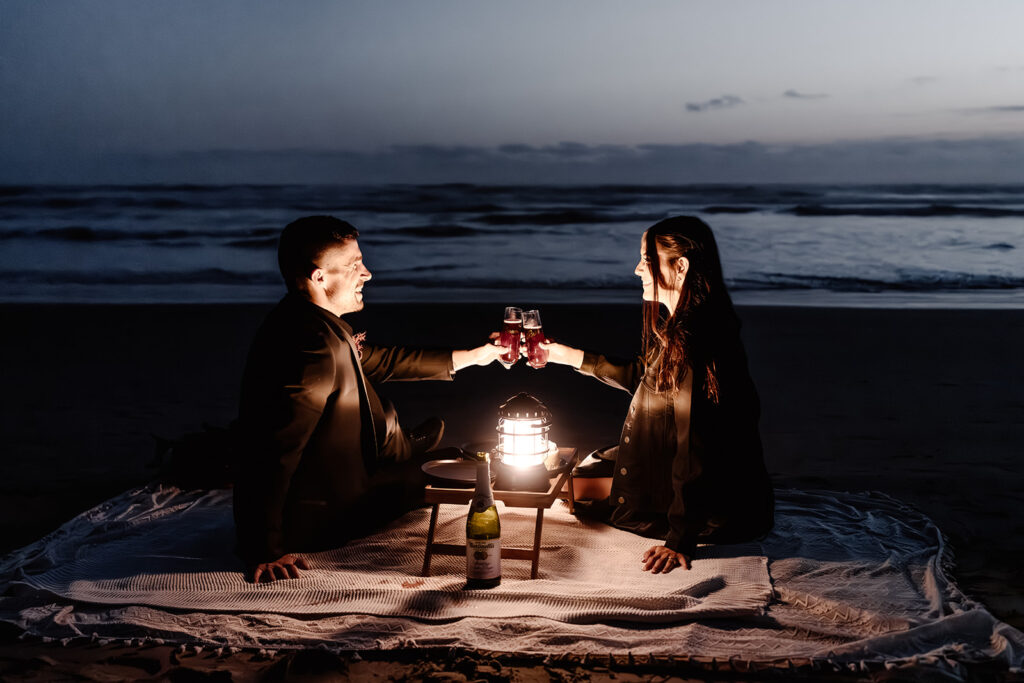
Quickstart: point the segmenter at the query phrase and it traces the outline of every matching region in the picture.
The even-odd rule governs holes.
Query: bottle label
[[[467,577],[471,579],[488,579],[497,578],[501,576],[500,553],[500,538],[483,540],[479,539],[467,539],[467,549],[466,553],[467,565]]]

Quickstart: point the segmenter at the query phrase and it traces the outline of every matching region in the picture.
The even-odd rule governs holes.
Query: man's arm
[[[360,361],[366,376],[372,381],[450,380],[454,373],[472,365],[488,365],[508,349],[495,341],[469,350],[450,350],[411,349],[400,347],[382,347],[364,344]]]
[[[428,349],[415,349],[400,347],[377,346],[365,343],[361,349],[360,363],[367,378],[374,382],[428,380],[451,380],[454,369],[452,363],[452,354],[450,350]]]
[[[260,387],[247,382],[244,389],[257,395],[243,396],[244,410],[240,426],[246,431],[245,447],[249,452],[242,453],[235,493],[235,514],[240,553],[250,569],[281,562],[287,555],[283,535],[284,509],[292,479],[306,446],[322,415],[329,395],[334,388],[335,364],[333,352],[324,334],[310,334],[285,353],[277,349],[278,356],[261,360],[274,368],[261,368],[263,377]]]
[[[500,345],[500,333],[493,333],[492,342],[469,350],[453,350],[451,354],[453,370],[455,372],[472,365],[485,366],[498,359],[500,355],[507,352],[509,347]]]

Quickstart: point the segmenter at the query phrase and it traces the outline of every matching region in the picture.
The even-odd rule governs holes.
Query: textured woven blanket
[[[640,571],[638,554],[652,542],[613,529],[580,523],[558,507],[547,513],[539,580],[529,581],[529,562],[504,560],[502,587],[488,591],[463,591],[464,567],[460,558],[435,557],[432,578],[419,577],[428,511],[414,511],[381,533],[336,551],[308,556],[314,568],[300,579],[259,586],[246,585],[231,553],[230,492],[180,492],[174,489],[146,488],[120,496],[81,515],[41,541],[8,555],[0,564],[0,619],[39,636],[66,639],[81,637],[154,640],[222,647],[290,648],[318,646],[346,650],[451,646],[508,652],[605,655],[630,653],[777,667],[807,664],[849,667],[925,665],[951,679],[966,678],[965,664],[1000,665],[1019,670],[1024,664],[1024,636],[960,593],[947,574],[949,557],[940,531],[923,515],[882,494],[778,491],[775,531],[760,545],[717,549],[702,548],[693,569],[656,577]],[[504,543],[528,546],[532,540],[533,512],[505,509],[502,518]],[[460,508],[443,509],[438,539],[459,542],[463,517]]]
[[[172,488],[148,488],[108,502],[49,543],[44,555],[23,566],[22,581],[29,586],[70,601],[114,605],[143,605],[201,612],[260,612],[303,616],[353,614],[413,617],[420,620],[445,621],[471,616],[507,619],[532,616],[571,622],[620,620],[650,623],[762,613],[772,593],[765,561],[757,545],[726,548],[696,563],[692,571],[657,575],[641,571],[640,556],[655,542],[601,524],[580,522],[560,506],[546,512],[539,579],[529,580],[529,561],[503,560],[503,584],[491,590],[465,591],[465,559],[446,556],[435,557],[430,577],[420,577],[429,510],[415,510],[380,532],[333,551],[305,555],[312,568],[296,579],[263,584],[248,583],[232,553],[233,533],[230,491],[184,493]],[[504,545],[532,546],[535,510],[501,507]],[[436,532],[438,542],[464,543],[465,508],[444,504]]]

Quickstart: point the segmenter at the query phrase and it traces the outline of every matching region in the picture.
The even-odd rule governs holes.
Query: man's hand
[[[691,559],[682,553],[678,553],[665,546],[653,546],[645,552],[642,558],[644,565],[643,570],[655,573],[668,573],[678,566],[682,566],[688,570],[691,568]]]
[[[253,582],[258,584],[261,580],[268,582],[292,578],[299,578],[299,569],[306,570],[310,568],[305,559],[290,554],[286,554],[274,562],[262,563],[256,566],[253,571]]]
[[[498,359],[500,355],[508,352],[509,347],[500,345],[500,333],[496,332],[490,334],[491,342],[469,350],[452,350],[452,364],[455,372],[471,365],[485,366]]]

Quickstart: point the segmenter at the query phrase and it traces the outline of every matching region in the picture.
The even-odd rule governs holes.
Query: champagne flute
[[[527,348],[527,361],[530,366],[536,369],[544,368],[548,359],[548,351],[541,346],[541,342],[545,341],[539,310],[528,310],[523,313],[523,327]]]
[[[519,307],[505,307],[504,321],[500,339],[501,345],[509,347],[509,351],[499,356],[499,360],[507,370],[517,361],[520,354],[519,349],[523,325],[523,311]]]

